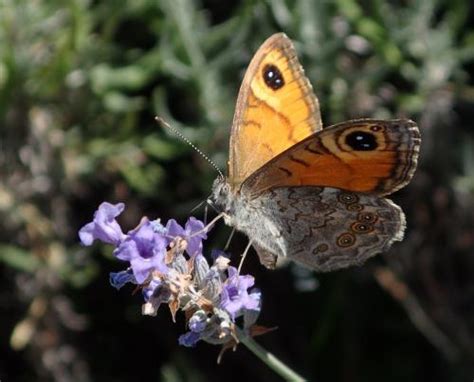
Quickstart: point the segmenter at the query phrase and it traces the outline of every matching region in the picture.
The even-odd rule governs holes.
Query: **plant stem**
[[[287,381],[303,382],[308,380],[304,378],[291,369],[280,360],[271,353],[266,350],[255,341],[251,336],[247,335],[242,331],[238,329],[238,337],[239,341],[243,344],[269,367]]]

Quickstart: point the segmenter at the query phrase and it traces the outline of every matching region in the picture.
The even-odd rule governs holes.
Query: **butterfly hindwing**
[[[405,227],[405,219],[402,210],[388,199],[326,187],[297,187],[293,188],[278,188],[263,194],[251,202],[250,210],[254,206],[261,217],[248,220],[243,228],[252,239],[260,255],[265,253],[286,257],[317,271],[329,271],[354,265],[360,265],[369,258],[388,249],[394,241],[401,241]]]
[[[314,217],[306,221],[299,219],[297,225],[293,224],[293,229],[301,229],[308,234],[301,237],[291,235],[287,237],[288,256],[294,260],[316,270],[327,271],[364,263],[367,259],[388,250],[394,241],[402,240],[405,227],[405,217],[400,208],[389,200],[371,195],[344,192],[336,189],[324,188],[319,196],[321,201],[317,204],[326,206],[326,211],[313,208],[309,213],[314,215],[321,214],[327,218],[321,227],[312,228]],[[293,216],[301,208],[307,204],[306,200],[316,197],[312,190],[304,187],[291,190],[288,196],[288,204],[289,210],[281,215],[281,222],[287,225],[292,223]],[[298,202],[291,202],[296,198]]]

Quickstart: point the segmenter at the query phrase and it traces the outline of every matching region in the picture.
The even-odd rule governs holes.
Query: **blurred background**
[[[229,133],[237,93],[245,68],[259,45],[270,35],[281,30],[293,39],[303,66],[319,97],[325,126],[355,117],[393,118],[406,116],[418,122],[423,136],[419,169],[410,185],[392,197],[407,213],[408,227],[405,240],[363,266],[328,274],[316,274],[291,266],[271,272],[259,265],[255,255],[249,257],[243,271],[254,275],[264,298],[259,324],[279,329],[256,340],[311,381],[471,381],[474,375],[474,13],[470,0],[366,1],[271,0],[266,1],[172,0],[96,1],[0,0],[0,381],[203,381],[280,380],[243,346],[225,355],[220,366],[215,365],[220,348],[200,342],[194,350],[178,346],[177,339],[185,330],[182,314],[174,325],[166,308],[155,318],[140,315],[141,296],[127,287],[118,292],[108,284],[108,272],[122,270],[107,246],[80,247],[77,234],[102,201],[125,202],[127,207],[120,221],[127,230],[135,226],[142,216],[183,219],[209,194],[215,172],[194,150],[155,123],[154,115],[161,115],[225,169]],[[222,226],[214,230],[207,248],[222,248],[230,231]],[[232,252],[237,255],[247,243],[242,235],[233,240]],[[193,213],[202,219],[202,209]]]

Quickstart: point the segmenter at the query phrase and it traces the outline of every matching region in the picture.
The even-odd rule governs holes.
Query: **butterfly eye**
[[[360,151],[371,151],[376,149],[378,145],[377,146],[376,136],[368,132],[362,131],[355,131],[348,134],[345,139],[346,144],[355,150]]]
[[[223,191],[220,191],[224,194],[228,194],[230,192],[230,188],[229,184],[224,184],[224,185],[221,190]]]
[[[281,72],[275,65],[268,64],[264,66],[263,71],[262,73],[265,84],[269,87],[274,90],[277,90],[284,86],[285,82],[283,76]]]

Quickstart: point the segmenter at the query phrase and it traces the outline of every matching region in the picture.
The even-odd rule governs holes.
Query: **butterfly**
[[[318,100],[297,58],[295,49],[290,39],[282,32],[270,37],[262,44],[249,64],[240,89],[230,137],[230,148],[227,177],[218,177],[213,184],[212,197],[213,203],[224,212],[224,222],[248,236],[263,265],[273,269],[279,256],[288,258],[317,271],[328,271],[361,264],[374,255],[388,250],[393,242],[402,240],[406,224],[401,208],[385,197],[407,185],[415,172],[420,144],[420,134],[415,122],[406,119],[388,120],[361,119],[344,122],[323,129]]]

